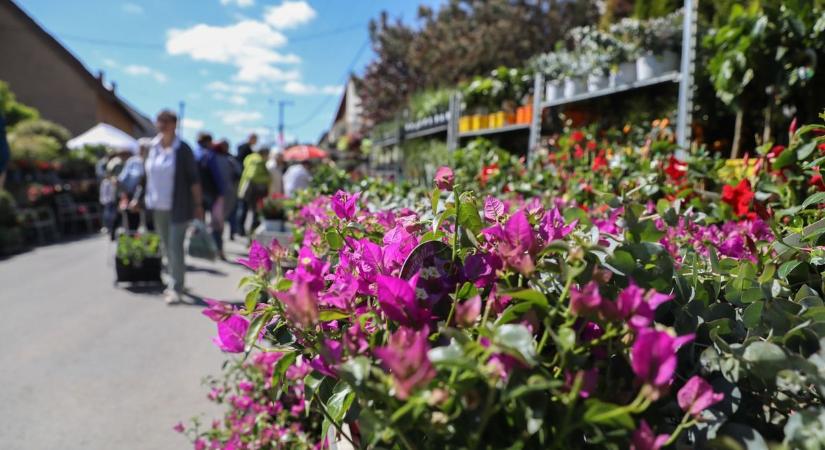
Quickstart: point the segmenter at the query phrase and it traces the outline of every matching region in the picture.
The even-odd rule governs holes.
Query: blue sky
[[[73,0],[70,6],[62,0],[15,0],[40,24],[75,54],[94,73],[103,69],[106,80],[115,82],[117,93],[150,117],[163,107],[177,108],[180,101],[185,102],[185,137],[190,140],[199,129],[208,129],[217,137],[227,137],[235,147],[251,130],[270,137],[277,124],[277,100],[287,100],[295,103],[286,108],[285,133],[288,140],[314,141],[331,123],[350,66],[359,74],[373,56],[368,40],[367,23],[384,10],[411,23],[420,3],[438,4],[440,0],[194,0],[180,1],[158,0]]]

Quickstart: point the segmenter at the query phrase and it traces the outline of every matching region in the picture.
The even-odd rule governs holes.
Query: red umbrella
[[[291,161],[303,161],[313,159],[322,159],[328,157],[328,153],[318,147],[306,145],[298,145],[287,148],[283,153],[284,160]]]

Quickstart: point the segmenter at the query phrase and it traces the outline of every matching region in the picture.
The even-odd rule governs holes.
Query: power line
[[[303,120],[295,124],[286,125],[292,130],[301,128],[306,125],[315,118],[315,116],[335,97],[327,96],[324,100],[320,102],[314,110]],[[355,65],[367,47],[370,41],[367,38],[361,46],[353,59],[349,64],[341,79],[342,83],[346,81],[353,70]]]
[[[59,38],[95,45],[150,50],[165,49],[165,44],[156,42],[142,42],[111,40],[79,35],[62,33],[55,33]],[[310,34],[298,36],[291,38],[287,38],[287,45],[309,41],[324,37],[332,36],[345,33],[357,29],[364,29],[367,25],[363,23],[358,23]]]

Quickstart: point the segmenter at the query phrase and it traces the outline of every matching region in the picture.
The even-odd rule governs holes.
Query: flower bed
[[[438,169],[432,191],[362,182],[358,194],[322,195],[305,204],[295,219],[298,251],[254,244],[242,262],[254,273],[241,281],[248,291],[243,308],[212,302],[204,313],[217,323],[216,346],[242,356],[231,364],[225,379],[212,381],[211,399],[227,406],[227,415],[210,426],[177,427],[190,436],[196,448],[319,448],[337,440],[361,448],[746,448],[774,443],[782,448],[821,448],[825,373],[822,231],[825,227],[819,207],[825,199],[813,177],[820,173],[825,127],[812,125],[793,132],[787,149],[762,148],[756,163],[744,162],[744,175],[701,152],[679,161],[661,123],[636,142],[630,130],[610,137],[576,129],[552,141],[553,152],[529,169],[516,160],[498,156],[493,170],[489,161],[463,164],[473,153],[457,153],[457,170]]]

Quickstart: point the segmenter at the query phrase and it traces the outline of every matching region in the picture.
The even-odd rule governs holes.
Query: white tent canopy
[[[99,145],[107,147],[114,150],[137,152],[138,148],[138,143],[136,139],[119,129],[111,125],[104,123],[99,123],[87,131],[67,142],[67,146],[71,149],[78,149],[88,145],[95,146]]]

